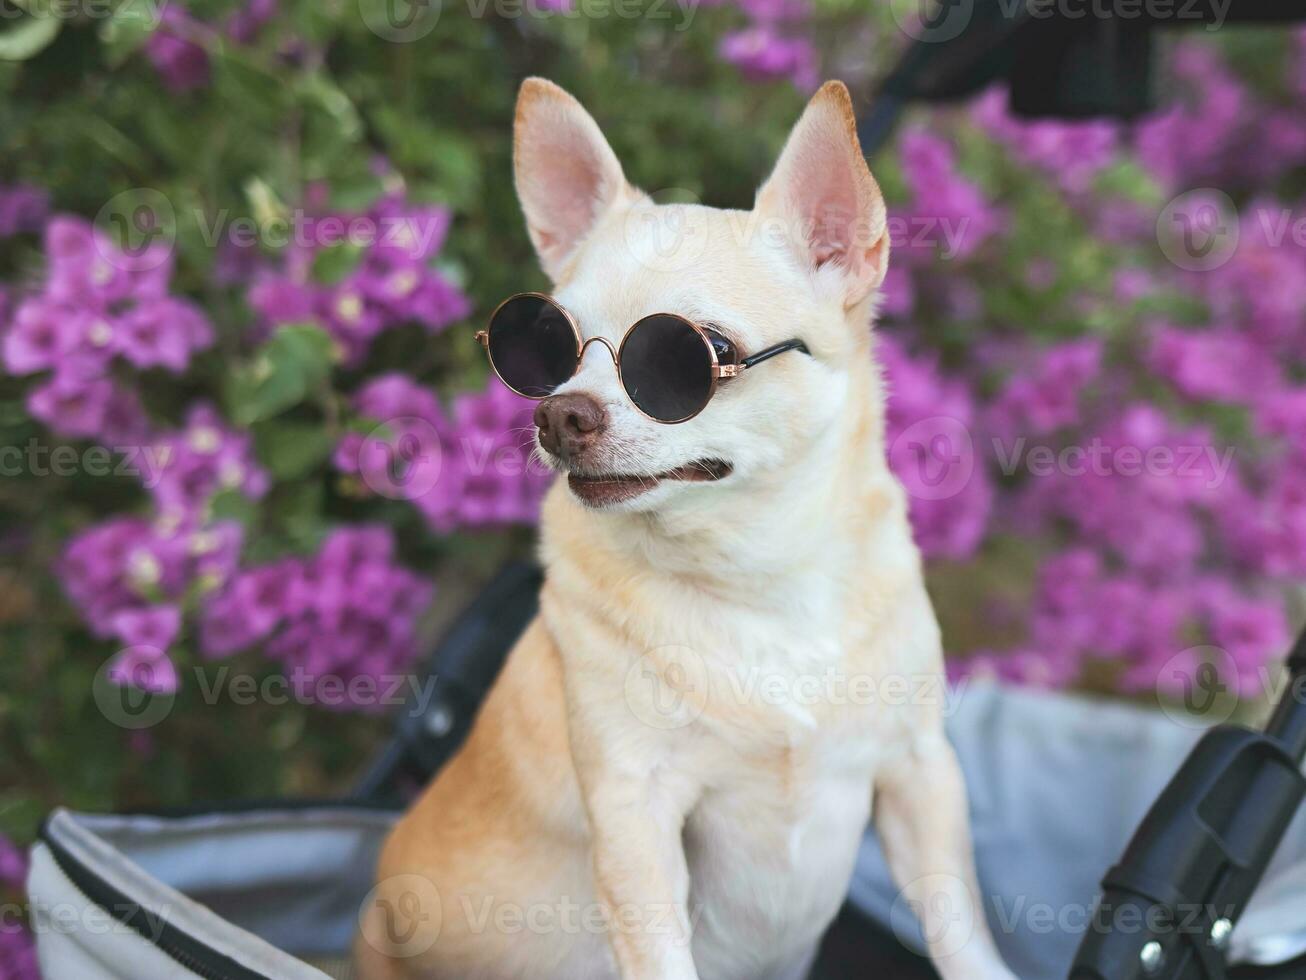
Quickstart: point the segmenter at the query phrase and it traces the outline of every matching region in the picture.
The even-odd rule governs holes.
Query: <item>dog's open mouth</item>
[[[570,474],[567,479],[571,491],[584,502],[593,506],[605,506],[627,501],[648,492],[664,481],[701,482],[713,482],[728,476],[733,469],[730,464],[720,460],[700,460],[654,475],[614,474],[592,475]]]

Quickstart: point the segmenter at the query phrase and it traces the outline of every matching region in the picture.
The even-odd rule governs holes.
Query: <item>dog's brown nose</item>
[[[540,443],[549,452],[564,459],[577,455],[593,445],[605,430],[607,418],[604,407],[587,394],[569,393],[549,397],[540,402],[534,413],[534,421],[538,429]]]

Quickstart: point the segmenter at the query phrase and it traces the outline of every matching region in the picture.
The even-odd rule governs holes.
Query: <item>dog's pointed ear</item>
[[[755,208],[765,216],[782,222],[802,261],[814,271],[832,265],[839,270],[847,308],[857,304],[882,283],[887,270],[889,238],[883,197],[865,162],[858,140],[851,99],[844,83],[830,80],[813,97],[788,138],[772,175],[759,191]]]
[[[615,155],[592,117],[573,96],[546,79],[526,78],[519,91],[514,128],[514,156],[515,182],[530,236],[545,271],[556,283],[581,241],[590,232],[599,218],[619,201],[633,195]]]

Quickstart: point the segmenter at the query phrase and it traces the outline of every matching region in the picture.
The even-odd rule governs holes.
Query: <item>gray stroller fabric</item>
[[[949,727],[966,772],[986,911],[1004,956],[1023,980],[1063,979],[1091,914],[1101,875],[1118,859],[1136,825],[1201,732],[1159,713],[1061,695],[972,684],[951,693]],[[381,843],[397,815],[361,807],[320,806],[276,808],[181,818],[75,815],[62,810],[51,819],[48,835],[81,864],[165,921],[261,976],[275,980],[328,980],[313,964],[346,958]],[[162,980],[200,976],[162,954],[146,936],[108,920],[57,864],[49,846],[35,848],[30,884],[41,964],[49,980]],[[1234,959],[1257,963],[1287,962],[1306,951],[1306,817],[1298,816],[1251,908],[1234,933]],[[892,885],[873,835],[867,834],[851,888],[851,900],[910,946],[923,949],[918,925]],[[59,928],[40,919],[40,909],[74,910],[81,928]]]
[[[1174,712],[1167,714],[1106,701],[975,683],[951,690],[948,727],[967,778],[976,851],[987,917],[1006,961],[1023,980],[1063,980],[1091,917],[1103,873],[1119,859],[1135,828],[1203,732],[1199,724]],[[1299,812],[1254,900],[1232,936],[1232,960],[1265,965],[1288,962],[1306,951],[1306,814]],[[867,833],[849,894],[852,901],[918,951],[925,949],[919,926],[897,894],[873,834]]]

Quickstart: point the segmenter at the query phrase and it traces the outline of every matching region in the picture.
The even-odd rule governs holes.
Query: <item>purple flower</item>
[[[1082,391],[1100,375],[1103,346],[1099,339],[1090,338],[1063,343],[1042,352],[1034,363],[1014,373],[998,394],[987,415],[987,426],[1000,438],[1011,442],[1021,437],[1044,435],[1077,422],[1080,416],[1079,403]]]
[[[115,387],[110,381],[102,379],[85,381],[68,374],[61,374],[32,391],[27,399],[27,408],[31,415],[45,423],[53,430],[63,435],[78,438],[94,438],[102,432],[109,407],[115,395]]]
[[[1261,434],[1282,439],[1302,458],[1306,458],[1306,387],[1271,392],[1260,399],[1257,415],[1257,424]]]
[[[33,939],[29,931],[10,913],[0,917],[0,980],[41,980],[41,975],[38,967]],[[29,861],[27,853],[0,833],[0,900],[6,892],[14,892],[17,896],[25,890]]]
[[[1051,557],[1039,568],[1027,642],[1009,653],[985,653],[979,665],[1009,680],[1058,687],[1075,681],[1089,659],[1111,658],[1127,665],[1120,684],[1128,690],[1154,689],[1165,675],[1161,670],[1182,648],[1185,629],[1192,621],[1195,605],[1191,589],[1160,586],[1137,574],[1110,572],[1101,552],[1079,545]]]
[[[1306,251],[1284,223],[1290,220],[1282,206],[1265,200],[1244,208],[1239,230],[1238,247],[1226,263],[1206,273],[1193,275],[1187,281],[1210,306],[1212,318],[1217,322],[1227,321],[1257,341],[1270,352],[1291,360],[1299,360],[1306,341],[1306,318],[1301,314],[1306,307]]]
[[[901,140],[901,165],[911,198],[904,207],[891,209],[891,222],[909,230],[896,244],[899,252],[910,261],[933,262],[935,251],[950,247],[957,258],[969,257],[989,238],[1005,226],[1005,218],[1001,211],[989,203],[978,186],[961,175],[957,168],[953,147],[945,139],[919,128],[907,130]],[[929,233],[923,237],[912,230],[926,229]]]
[[[1180,393],[1193,399],[1244,404],[1254,403],[1282,385],[1282,374],[1276,359],[1244,333],[1235,329],[1220,328],[1194,332],[1167,325],[1156,328],[1148,360],[1153,370],[1171,382]]]
[[[82,218],[58,215],[46,226],[45,243],[48,271],[46,294],[48,298],[78,308],[90,308],[106,314],[117,304],[127,300],[137,301],[165,297],[172,271],[171,248],[165,242],[157,241],[131,251],[124,251]]]
[[[881,288],[881,310],[885,317],[895,318],[908,316],[912,313],[915,303],[915,293],[910,271],[904,267],[892,264],[887,272]]]
[[[115,387],[104,407],[98,438],[102,444],[112,449],[135,449],[146,445],[152,438],[152,427],[136,392],[120,387]]]
[[[113,632],[118,639],[130,646],[147,646],[166,652],[175,640],[181,628],[181,611],[176,605],[161,605],[152,607],[125,609],[114,614],[111,621]]]
[[[1027,530],[1062,522],[1082,539],[1109,549],[1128,568],[1173,579],[1180,570],[1191,568],[1206,549],[1203,521],[1227,509],[1237,486],[1236,456],[1200,427],[1178,429],[1153,405],[1131,404],[1107,424],[1080,432],[1061,455],[1053,471],[1033,473],[1012,503]]]
[[[876,347],[889,392],[887,435],[889,465],[907,489],[910,500],[910,516],[918,545],[927,557],[967,558],[974,554],[985,534],[993,503],[993,486],[985,470],[977,464],[972,437],[975,407],[963,380],[945,377],[933,360],[912,357],[894,338],[879,332]]]
[[[22,889],[25,885],[29,867],[28,857],[25,849],[21,849],[5,836],[0,833],[0,887],[8,889]]]
[[[226,657],[246,649],[265,637],[246,616],[242,598],[235,590],[239,577],[231,579],[231,585],[208,600],[201,613],[199,627],[199,645],[205,655],[211,657]]]
[[[1237,671],[1237,677],[1224,679],[1236,683],[1241,694],[1255,693],[1258,689],[1261,669],[1271,662],[1278,660],[1290,644],[1291,636],[1281,601],[1271,598],[1256,599],[1241,594],[1225,580],[1208,580],[1197,591],[1197,601],[1208,630],[1211,644],[1228,654]]]
[[[1136,136],[1137,151],[1144,165],[1168,187],[1194,186],[1227,172],[1227,157],[1238,144],[1246,123],[1253,118],[1245,89],[1229,72],[1213,48],[1189,42],[1177,45],[1172,58],[1175,76],[1190,89],[1191,98],[1140,124]],[[1245,152],[1245,144],[1237,152]]]
[[[243,542],[243,527],[237,521],[220,521],[189,533],[187,540],[187,550],[193,561],[195,577],[203,593],[212,592],[225,584],[236,572]]]
[[[145,45],[145,54],[170,90],[175,93],[184,93],[209,84],[210,66],[207,52],[197,41],[205,32],[205,27],[177,3],[164,5],[159,27],[151,34]]]
[[[255,41],[265,25],[276,15],[279,5],[277,0],[249,0],[228,18],[226,32],[231,39],[239,44],[247,45]]]
[[[179,689],[179,679],[175,665],[163,650],[148,646],[130,646],[119,652],[110,664],[107,675],[116,685],[133,687],[155,694],[173,694]]]
[[[1075,658],[1042,649],[1036,650],[1016,650],[1000,653],[979,650],[962,660],[950,662],[950,677],[955,682],[962,678],[994,678],[1007,683],[1043,689],[1058,689],[1066,687],[1078,679],[1081,669],[1080,661]]]
[[[134,517],[117,517],[82,531],[69,541],[55,569],[66,592],[97,637],[115,637],[125,644],[167,650],[181,630],[180,604],[196,584],[201,595],[221,588],[233,574],[239,554],[241,534],[239,525],[229,522],[196,526],[162,520],[153,523]]]
[[[454,401],[454,437],[446,447],[446,464],[452,459],[454,476],[461,482],[451,510],[427,511],[428,517],[436,527],[449,514],[456,525],[467,527],[502,526],[517,523],[532,523],[537,519],[540,500],[552,479],[550,472],[533,462],[533,404],[507,389],[496,378],[491,380],[484,393],[461,396]]]
[[[162,366],[178,374],[186,368],[194,352],[211,344],[213,336],[209,322],[195,306],[167,295],[172,266],[169,249],[159,242],[133,254],[120,250],[84,220],[62,216],[50,220],[45,235],[47,275],[40,292],[27,298],[18,308],[2,340],[5,368],[16,375],[52,371],[53,376],[28,392],[28,411],[61,436],[95,439],[112,446],[139,445],[148,435],[149,425],[137,395],[111,378],[116,357],[142,368]]]
[[[317,683],[329,677],[347,685],[360,679],[382,681],[408,668],[418,652],[416,621],[430,603],[432,587],[395,563],[392,533],[386,528],[364,526],[334,531],[313,558],[286,560],[240,573],[225,590],[206,604],[201,625],[201,645],[209,656],[222,656],[261,642],[269,655],[283,662],[293,678],[323,693]],[[345,698],[338,703],[323,702],[323,706],[362,709],[379,707],[377,701]]]
[[[1088,190],[1093,177],[1112,162],[1118,152],[1117,124],[1102,121],[1068,122],[1018,120],[1007,111],[1008,95],[1005,89],[995,88],[984,95],[974,104],[973,117],[986,132],[1007,146],[1017,160],[1046,172],[1067,192],[1083,192]]]
[[[301,563],[286,560],[240,574],[233,582],[231,587],[235,600],[241,609],[253,636],[261,638],[270,634],[288,614],[292,596],[296,596],[300,587]]]
[[[49,208],[49,193],[43,189],[23,184],[0,186],[0,240],[17,234],[35,232],[40,230],[47,216]]]
[[[125,315],[117,332],[117,348],[125,359],[138,368],[163,367],[174,373],[182,373],[188,365],[192,351],[209,346],[214,338],[206,318],[197,308],[179,299],[163,298],[139,304]]]
[[[1117,301],[1122,304],[1128,304],[1133,303],[1153,292],[1156,287],[1153,277],[1147,272],[1140,269],[1128,268],[1117,271],[1113,283],[1114,294]]]
[[[1306,457],[1290,453],[1258,467],[1258,472],[1249,473],[1247,482],[1235,481],[1229,495],[1229,504],[1214,514],[1222,541],[1229,552],[1247,568],[1266,575],[1296,580],[1306,575]]]
[[[120,623],[117,616],[125,610],[143,610],[153,605],[156,598],[179,599],[191,578],[186,538],[182,535],[163,533],[141,518],[117,517],[89,528],[70,539],[56,569],[64,589],[81,612],[95,635],[105,638],[115,635]]]
[[[723,59],[739,68],[749,80],[762,81],[780,78],[790,79],[799,89],[813,90],[819,82],[819,68],[817,52],[811,41],[804,37],[784,35],[773,23],[759,21],[744,29],[725,34],[720,43],[719,52]]]
[[[1176,45],[1172,58],[1173,74],[1188,98],[1173,100],[1173,106],[1139,125],[1136,138],[1139,160],[1169,189],[1207,185],[1227,187],[1233,184],[1264,184],[1306,160],[1306,119],[1299,107],[1281,108],[1267,104],[1230,70],[1218,47],[1188,40]]]
[[[468,315],[471,302],[430,266],[447,233],[450,217],[446,208],[411,204],[391,194],[362,214],[324,214],[307,223],[304,237],[285,250],[279,269],[264,271],[249,292],[250,304],[269,325],[314,322],[325,328],[340,345],[347,364],[359,364],[380,332],[408,323],[420,323],[433,333]],[[344,248],[348,243],[361,248],[361,255],[342,279],[329,283],[315,281],[316,259],[325,248]]]
[[[42,980],[33,938],[28,930],[17,923],[6,921],[0,924],[0,980]]]
[[[425,421],[438,430],[443,431],[447,429],[446,417],[433,391],[414,382],[411,378],[399,373],[391,373],[375,378],[359,391],[355,398],[355,409],[369,418],[384,420],[405,417],[412,417]]]
[[[532,461],[533,405],[493,379],[484,392],[455,398],[452,419],[442,410],[433,393],[404,376],[395,374],[379,377],[359,391],[354,406],[361,415],[385,426],[365,438],[360,432],[346,437],[335,450],[335,465],[343,471],[361,476],[366,486],[389,498],[410,500],[435,530],[529,523],[536,519],[541,496],[552,479],[547,470]]]
[[[253,281],[262,264],[262,254],[257,244],[240,242],[229,237],[223,239],[218,245],[215,258],[213,278],[216,283],[223,286],[241,285],[246,286]]]
[[[811,7],[808,0],[737,0],[739,8],[752,19],[765,22],[802,21],[811,15]]]
[[[54,369],[81,339],[82,333],[79,324],[67,315],[67,311],[59,307],[36,300],[22,305],[3,336],[3,357],[5,366],[13,375],[23,375]]]
[[[162,515],[189,527],[203,522],[206,510],[214,495],[223,490],[235,490],[252,499],[260,498],[268,487],[268,476],[255,462],[250,434],[230,429],[211,406],[200,404],[190,408],[183,429],[161,436],[156,442],[157,458],[163,461],[154,486],[150,490]]]

